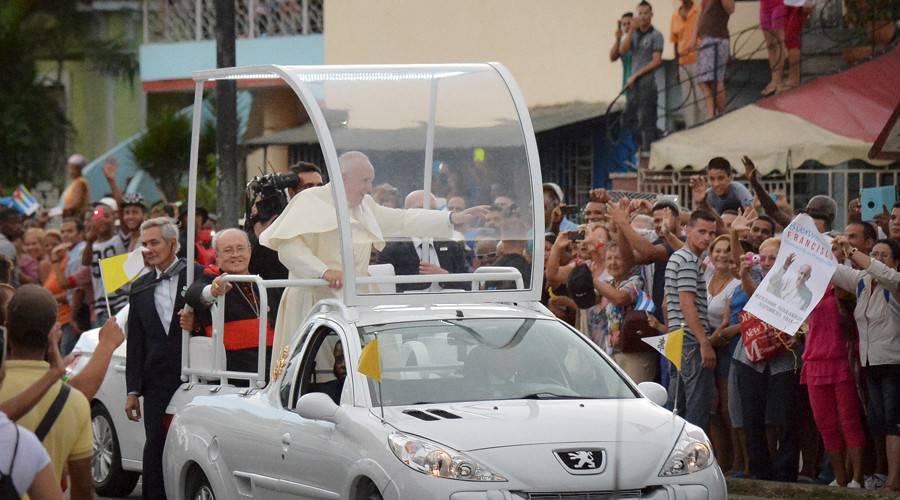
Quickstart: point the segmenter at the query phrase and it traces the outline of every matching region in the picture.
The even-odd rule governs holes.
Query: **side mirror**
[[[638,388],[642,394],[656,404],[662,407],[665,407],[667,402],[668,396],[666,389],[659,384],[652,382],[643,382],[638,384]]]
[[[329,395],[319,392],[312,392],[302,396],[297,403],[296,408],[297,414],[306,419],[327,421],[333,423],[337,423],[340,418],[340,407],[333,401]]]

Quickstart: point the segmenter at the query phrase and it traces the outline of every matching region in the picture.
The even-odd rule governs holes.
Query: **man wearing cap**
[[[563,192],[558,184],[551,182],[547,182],[542,185],[544,200],[544,214],[545,232],[557,234],[563,231],[570,230],[577,230],[578,225],[569,220],[562,215],[561,211],[553,212],[564,200]]]
[[[82,174],[82,170],[86,163],[85,158],[79,154],[74,154],[68,158],[67,168],[67,172],[71,181],[62,194],[63,210],[63,215],[81,216],[90,209],[91,194],[87,179]]]
[[[122,254],[127,252],[129,242],[116,231],[115,222],[116,203],[114,199],[106,197],[93,204],[94,208],[87,240],[91,247],[91,254],[85,253],[82,260],[82,264],[91,266],[91,272],[94,294],[94,310],[97,316],[91,327],[98,328],[109,318],[109,314],[115,315],[128,301],[128,294],[121,289],[106,295],[100,268],[100,260]],[[107,299],[110,305],[107,309]]]
[[[139,228],[142,222],[148,219],[148,204],[142,195],[138,193],[122,193],[115,178],[119,164],[116,157],[110,155],[102,168],[104,176],[109,184],[112,195],[119,208],[120,222],[118,236],[128,243],[127,247],[128,251],[136,249],[139,239]]]

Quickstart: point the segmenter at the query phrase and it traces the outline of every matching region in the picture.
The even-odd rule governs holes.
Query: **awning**
[[[619,100],[611,108],[608,103],[598,103],[574,102],[557,105],[536,107],[529,110],[535,134],[604,116],[608,112],[618,112],[624,106]],[[300,126],[265,136],[255,137],[244,142],[244,146],[261,147],[272,145],[317,144],[318,139],[311,124],[307,123]],[[378,150],[388,143],[392,145],[396,142],[416,144],[415,140],[423,133],[425,129],[402,129],[400,130],[385,130],[355,131],[367,135],[371,138],[372,149]],[[478,147],[486,142],[484,136],[467,137],[465,131],[440,127],[436,127],[436,133],[445,132],[451,142],[474,147]],[[510,138],[498,138],[490,142],[509,142]],[[338,131],[338,134],[348,132]],[[498,132],[502,128],[497,126]]]
[[[737,167],[743,154],[750,156],[762,174],[786,170],[790,154],[792,165],[799,165],[808,160],[815,160],[826,165],[836,165],[852,159],[866,159],[870,149],[900,100],[900,46],[873,60],[837,74],[816,79],[791,92],[761,100],[694,129],[673,134],[653,144],[651,148],[650,170],[661,170],[669,166],[679,171],[690,166],[701,170],[712,157],[723,156]],[[871,161],[882,166],[890,162]]]

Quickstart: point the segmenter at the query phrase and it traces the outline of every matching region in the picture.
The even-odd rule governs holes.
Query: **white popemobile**
[[[533,130],[523,99],[510,74],[500,64],[304,67],[262,66],[195,72],[196,89],[189,211],[193,210],[199,112],[205,83],[221,79],[281,79],[294,90],[317,135],[336,203],[345,282],[342,295],[317,303],[267,376],[262,353],[257,373],[232,373],[223,369],[221,313],[227,305],[219,298],[212,339],[184,336],[183,385],[173,398],[163,463],[167,495],[171,498],[443,499],[466,500],[568,498],[725,499],[726,483],[703,431],[661,407],[667,397],[663,388],[653,382],[636,385],[594,344],[539,304],[541,270],[543,245],[534,245],[530,262],[510,255],[504,267],[479,268],[473,273],[395,276],[389,263],[370,267],[369,276],[354,275],[353,236],[337,156],[348,151],[363,151],[375,167],[376,183],[387,182],[407,193],[420,188],[435,195],[438,206],[453,196],[463,196],[471,205],[488,203],[502,193],[523,208],[520,223],[505,225],[502,240],[527,240],[543,230],[540,170]],[[322,279],[264,281],[256,276],[228,276],[230,281],[254,281],[259,286],[322,286]],[[389,245],[423,241],[436,252],[452,244],[411,234],[409,239],[387,241]],[[419,283],[424,289],[398,294],[396,284]],[[226,382],[241,377],[250,387],[235,387]],[[266,293],[260,293],[261,310],[266,310]],[[346,375],[339,369],[342,352]]]

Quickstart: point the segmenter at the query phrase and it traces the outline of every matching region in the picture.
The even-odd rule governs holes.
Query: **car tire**
[[[93,452],[91,464],[93,482],[97,496],[114,497],[123,497],[128,495],[133,491],[140,476],[137,472],[124,470],[121,465],[121,456],[118,437],[109,413],[103,405],[98,403],[92,407],[91,413],[93,433]]]
[[[190,482],[189,494],[188,498],[191,500],[215,500],[215,495],[209,481],[202,472],[197,472],[192,478]]]
[[[376,485],[372,482],[367,480],[365,485],[361,493],[358,497],[362,500],[383,500],[383,497],[379,491]]]

